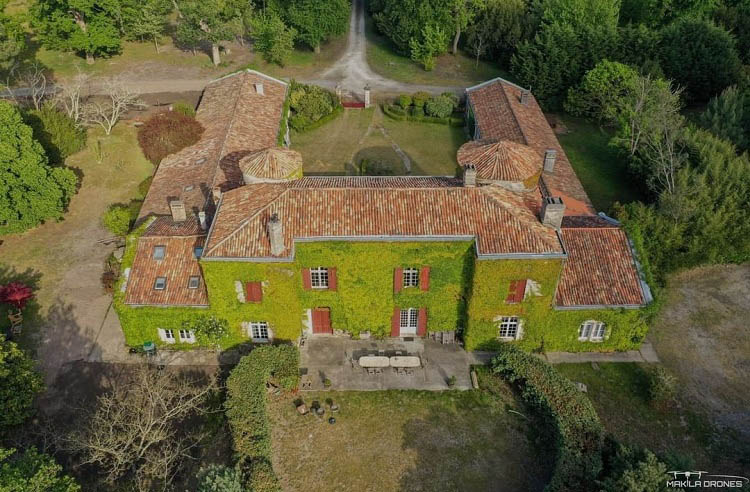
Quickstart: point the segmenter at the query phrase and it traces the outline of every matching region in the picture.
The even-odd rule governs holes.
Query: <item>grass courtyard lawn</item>
[[[356,174],[355,166],[365,159],[371,162],[378,162],[389,168],[391,174],[432,175],[454,175],[456,168],[456,151],[465,140],[464,129],[425,123],[395,121],[385,117],[377,107],[364,110],[345,110],[341,116],[317,129],[308,132],[292,134],[292,148],[303,155],[305,174]],[[403,159],[394,149],[395,144],[408,157],[412,172],[407,173]]]
[[[547,475],[544,467],[539,465],[527,437],[527,429],[523,418],[506,410],[517,408],[508,387],[496,380],[495,386],[500,391],[449,391],[445,392],[403,391],[300,393],[309,407],[314,399],[323,403],[329,397],[340,406],[334,426],[327,423],[330,412],[322,419],[310,415],[298,416],[291,396],[273,400],[270,407],[273,445],[273,465],[285,490],[326,491],[331,490],[380,491],[474,491],[483,490],[528,491],[541,490]]]
[[[563,121],[570,133],[557,136],[583,186],[596,209],[608,213],[615,202],[626,203],[633,201],[645,199],[644,194],[637,184],[632,181],[628,173],[627,164],[608,143],[612,135],[596,125],[577,118],[567,117]]]
[[[425,71],[423,67],[406,56],[397,54],[389,40],[385,37],[377,33],[374,21],[370,15],[366,13],[367,56],[367,60],[372,70],[384,77],[403,82],[418,84],[445,86],[470,86],[483,81],[497,77],[502,77],[512,81],[511,75],[493,63],[480,60],[478,66],[475,59],[461,51],[455,57],[451,54],[444,54],[437,58],[435,68],[431,71]]]
[[[649,366],[635,363],[599,363],[599,370],[594,370],[590,364],[559,364],[554,366],[565,376],[572,381],[580,381],[587,385],[587,395],[592,401],[605,428],[619,440],[625,443],[649,448],[663,458],[667,456],[689,457],[697,467],[706,466],[712,460],[707,450],[711,440],[711,426],[705,417],[684,405],[663,411],[655,409],[647,402]]]

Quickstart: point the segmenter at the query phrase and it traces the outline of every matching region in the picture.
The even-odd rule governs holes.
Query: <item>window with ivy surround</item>
[[[250,335],[253,341],[258,342],[267,342],[270,340],[268,327],[268,323],[264,321],[257,322],[250,322]]]
[[[322,267],[316,268],[310,268],[311,286],[312,288],[323,289],[327,289],[329,285],[329,281],[328,268]]]
[[[498,324],[498,338],[502,340],[514,340],[518,338],[518,333],[520,321],[518,317],[502,317]]]
[[[604,340],[606,333],[606,326],[604,322],[593,320],[587,320],[580,325],[579,330],[579,341],[587,341],[598,342]]]
[[[407,288],[410,287],[417,287],[419,284],[419,270],[415,268],[405,268],[403,271],[403,287]]]
[[[167,343],[175,343],[175,338],[174,331],[171,329],[159,329],[159,335],[161,340]]]
[[[400,330],[401,334],[416,334],[418,323],[418,308],[407,308],[401,310],[400,315]]]
[[[191,330],[180,329],[178,333],[180,342],[187,343],[195,343],[195,339],[194,332]]]

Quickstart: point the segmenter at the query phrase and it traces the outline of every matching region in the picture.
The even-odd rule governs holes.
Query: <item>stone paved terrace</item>
[[[331,382],[330,390],[377,390],[396,389],[441,390],[450,389],[446,381],[452,376],[456,376],[456,383],[453,389],[471,389],[470,364],[482,363],[457,344],[446,344],[415,338],[412,342],[401,339],[377,340],[355,340],[339,337],[318,335],[307,339],[300,349],[300,366],[302,374],[306,371],[312,382],[311,390],[324,390],[323,381],[327,377]],[[395,355],[396,350],[405,355],[418,355],[422,360],[422,367],[414,370],[413,375],[399,375],[392,367],[384,368],[382,374],[372,375],[355,363],[362,355],[378,355],[378,350],[383,350],[387,356]]]

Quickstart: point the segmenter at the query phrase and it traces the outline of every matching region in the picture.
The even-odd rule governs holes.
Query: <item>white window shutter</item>
[[[240,303],[245,303],[246,301],[245,296],[245,292],[243,287],[243,283],[241,281],[237,280],[236,282],[235,280],[235,289],[237,294],[237,298]]]
[[[166,337],[166,333],[164,329],[158,328],[158,334],[159,338],[163,341],[168,341]]]
[[[523,326],[524,322],[523,319],[519,319],[518,322],[517,331],[516,335],[515,340],[521,340],[523,337]]]

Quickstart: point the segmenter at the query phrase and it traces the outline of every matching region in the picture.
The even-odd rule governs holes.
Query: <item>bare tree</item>
[[[666,126],[681,126],[682,121],[680,95],[684,89],[672,87],[671,83],[653,79],[649,76],[640,76],[636,80],[634,89],[625,100],[625,107],[623,112],[627,115],[627,127],[628,149],[631,156],[635,155],[638,151],[645,135],[652,133],[662,134]]]
[[[63,438],[64,448],[80,456],[80,464],[96,465],[104,475],[104,480],[111,485],[121,479],[129,479],[135,482],[139,490],[167,489],[181,468],[181,463],[192,458],[194,448],[206,437],[200,430],[196,430],[195,417],[207,413],[206,399],[217,387],[215,378],[187,378],[167,370],[159,370],[149,365],[141,365],[123,381],[116,383],[110,392],[98,398],[94,408],[82,411],[82,416],[72,432]],[[184,425],[188,419],[194,425]]]
[[[83,121],[92,125],[96,124],[102,127],[108,136],[116,124],[129,109],[144,106],[144,104],[140,99],[138,94],[132,91],[121,81],[115,78],[107,78],[102,85],[104,95],[101,97],[93,98],[83,106],[82,113]]]
[[[644,136],[641,146],[641,152],[643,159],[649,166],[649,183],[653,190],[658,193],[664,191],[670,194],[674,194],[676,187],[676,176],[678,171],[688,159],[681,143],[683,128],[682,123],[671,125],[664,125],[651,131]]]
[[[77,125],[82,123],[84,106],[87,96],[90,76],[84,73],[77,66],[77,74],[70,81],[58,85],[59,90],[54,98],[58,106],[62,107],[67,114]]]

